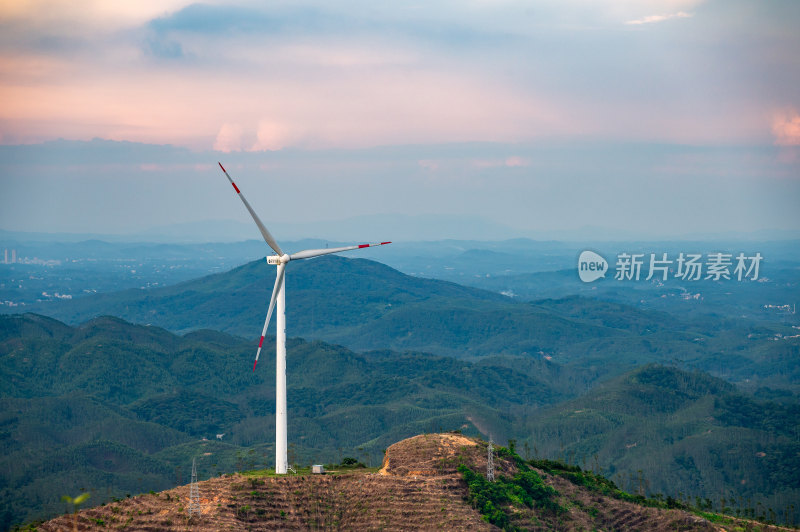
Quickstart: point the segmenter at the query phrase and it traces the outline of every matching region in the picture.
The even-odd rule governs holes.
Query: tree
[[[73,506],[73,530],[77,532],[77,517],[78,507],[89,498],[90,494],[88,493],[84,493],[73,498],[66,495],[62,496],[62,500]]]

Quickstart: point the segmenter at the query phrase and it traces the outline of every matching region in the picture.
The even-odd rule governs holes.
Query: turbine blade
[[[280,256],[284,254],[274,238],[261,221],[235,183],[221,164],[219,161],[218,164],[232,185],[236,192],[254,220],[267,244]]]
[[[385,242],[355,245],[335,248],[316,249],[304,250],[290,255],[290,260],[297,260],[310,258],[328,254],[337,253],[350,250],[372,247],[390,244],[391,242],[387,241]]]
[[[256,356],[254,363],[253,370],[254,372],[262,348],[268,325],[276,303],[277,297],[284,276],[285,266],[285,262],[278,265],[275,283],[270,302],[265,322],[262,331]]]

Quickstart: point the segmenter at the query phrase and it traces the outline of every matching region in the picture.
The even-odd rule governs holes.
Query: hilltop
[[[199,483],[200,515],[188,516],[190,486],[125,499],[48,521],[37,528],[42,531],[69,530],[75,518],[81,530],[102,530],[122,527],[139,530],[283,530],[336,529],[355,530],[498,530],[484,518],[475,486],[485,482],[487,442],[457,433],[419,435],[394,444],[387,449],[383,467],[377,472],[358,470],[338,471],[324,475],[271,476],[268,471],[257,471],[214,478]],[[528,466],[507,449],[498,447],[495,462],[497,481],[492,485],[499,490],[519,478],[529,481],[520,498],[497,506],[507,520],[506,527],[524,530],[585,530],[709,531],[725,529],[685,510],[650,507],[630,501],[635,497],[617,493],[603,493],[594,485],[580,486],[562,476]],[[728,520],[743,530],[781,530],[777,527]],[[465,481],[464,476],[476,475],[484,480]],[[586,478],[599,479],[587,473]]]

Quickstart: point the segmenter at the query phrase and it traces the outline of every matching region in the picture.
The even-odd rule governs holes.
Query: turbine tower
[[[275,470],[276,474],[286,474],[288,466],[287,453],[287,417],[286,394],[286,332],[285,309],[285,267],[288,262],[356,249],[385,245],[392,242],[364,244],[333,248],[306,250],[291,254],[284,253],[280,246],[261,221],[235,183],[219,161],[219,165],[258,227],[266,243],[277,254],[267,257],[268,264],[277,266],[276,279],[269,304],[268,311],[261,335],[253,368],[255,370],[272,313],[276,306],[276,428],[276,453]]]

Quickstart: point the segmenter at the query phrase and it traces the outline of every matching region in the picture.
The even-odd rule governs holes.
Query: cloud
[[[520,0],[454,2],[445,0],[424,5],[375,4],[366,0],[279,2],[170,0],[161,7],[156,0],[146,0],[142,8],[90,0],[76,11],[67,0],[52,0],[52,10],[44,0],[5,3],[35,8],[4,15],[0,1],[0,102],[0,135],[5,143],[67,138],[102,138],[176,144],[196,149],[273,150],[285,147],[343,147],[480,141],[525,142],[549,137],[602,138],[688,142],[772,142],[763,118],[792,99],[800,80],[797,33],[792,25],[797,8],[731,0],[723,4],[693,0],[576,0],[530,4]],[[659,32],[632,31],[620,21],[647,25],[697,12],[694,24],[659,24]],[[220,124],[239,124],[239,133]],[[509,154],[495,154],[501,162]]]
[[[530,160],[527,158],[519,156],[510,156],[504,159],[473,159],[468,163],[474,168],[502,168],[500,167],[515,168],[530,166]]]
[[[215,5],[194,3],[174,12],[152,20],[148,26],[153,30],[160,33],[174,31],[207,35],[229,33],[280,33],[292,31],[311,33],[325,29],[333,29],[341,26],[333,13],[310,7],[273,5],[269,9],[230,5]]]
[[[15,48],[24,49],[32,45],[41,47],[44,42],[66,42],[73,39],[88,43],[98,36],[106,37],[117,30],[128,30],[168,11],[186,4],[187,0],[142,0],[134,2],[111,2],[103,0],[82,0],[79,10],[73,0],[34,0],[12,1],[0,1],[0,25],[4,29],[0,33],[0,41],[8,39],[16,44]]]
[[[773,119],[772,128],[772,132],[774,136],[774,144],[781,146],[800,146],[800,115],[796,110],[792,109],[775,115]]]
[[[694,15],[683,11],[679,11],[679,12],[671,14],[663,15],[652,15],[643,17],[638,19],[630,20],[626,21],[625,24],[632,25],[638,25],[656,23],[676,18],[690,18]]]
[[[505,166],[510,167],[525,167],[530,165],[530,161],[525,158],[517,156],[510,156],[505,161]]]
[[[261,121],[258,127],[255,144],[251,147],[250,151],[274,151],[282,149],[288,146],[293,139],[288,127],[282,124],[268,121]]]
[[[243,135],[243,130],[242,126],[238,124],[226,123],[221,126],[213,146],[214,150],[228,153],[232,151],[242,151]]]

